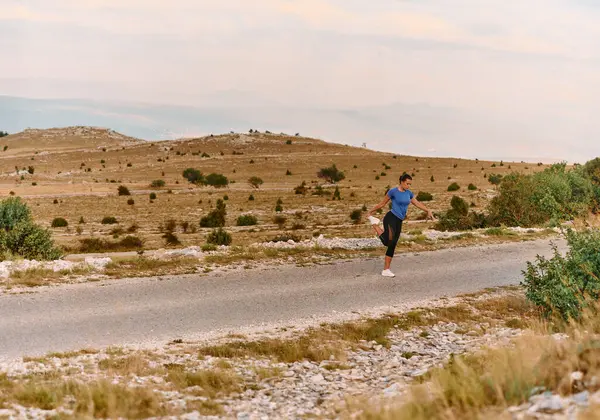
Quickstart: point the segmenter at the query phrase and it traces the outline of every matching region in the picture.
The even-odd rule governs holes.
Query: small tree
[[[355,224],[357,224],[360,222],[362,215],[362,210],[360,209],[356,209],[352,211],[350,215],[350,219],[354,221]]]
[[[448,186],[447,191],[451,192],[456,191],[460,189],[460,186],[455,182]]]
[[[0,131],[0,138],[3,137],[8,136],[9,134],[8,132],[4,131]]]
[[[248,183],[254,188],[258,188],[257,189],[263,184],[263,180],[259,177],[257,176],[253,176],[248,179]]]
[[[218,229],[214,229],[207,237],[207,244],[222,245],[227,246],[232,243],[232,238],[230,234],[222,228],[220,226]]]
[[[227,186],[229,182],[228,178],[222,174],[212,173],[208,175],[207,175],[205,179],[205,183],[208,185],[215,186],[213,187],[219,188]]]
[[[198,185],[204,183],[204,177],[202,173],[198,170],[193,168],[188,168],[183,171],[183,177],[187,179],[190,183]]]
[[[333,196],[333,200],[341,200],[340,190],[339,189],[337,185],[336,187]]]
[[[226,205],[222,199],[217,199],[216,209],[212,210],[207,216],[201,218],[200,223],[200,227],[222,227],[225,225],[226,211]]]
[[[125,186],[122,185],[118,187],[118,195],[121,196],[127,196],[131,195],[129,189]]]
[[[326,168],[322,168],[317,174],[318,177],[326,180],[330,183],[336,183],[346,178],[342,171],[338,170],[335,164],[330,167]]]
[[[68,223],[66,219],[59,217],[54,219],[53,219],[51,223],[51,227],[55,228],[62,227],[67,227],[68,225]]]
[[[161,179],[156,179],[158,180],[153,180],[151,183],[151,187],[154,188],[161,188],[165,186],[165,181]]]

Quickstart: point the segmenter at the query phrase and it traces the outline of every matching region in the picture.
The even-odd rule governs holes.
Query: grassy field
[[[343,237],[371,236],[372,230],[362,221],[354,224],[349,213],[364,206],[370,209],[383,198],[387,188],[396,186],[403,171],[414,175],[413,192],[430,192],[434,199],[427,204],[435,211],[446,210],[453,195],[459,195],[481,211],[494,195],[494,188],[484,176],[494,173],[505,174],[515,170],[525,173],[541,170],[546,166],[536,163],[495,162],[449,158],[429,158],[398,155],[300,137],[265,133],[231,134],[184,140],[148,142],[129,138],[107,130],[87,128],[67,128],[49,130],[33,130],[4,137],[0,143],[0,161],[3,169],[0,178],[0,193],[4,196],[15,195],[23,198],[30,206],[37,222],[48,228],[55,217],[65,218],[70,226],[52,229],[57,242],[77,253],[80,239],[94,237],[121,237],[132,231],[144,240],[146,249],[165,247],[161,229],[170,218],[177,222],[176,234],[182,246],[201,245],[210,229],[199,229],[199,220],[215,206],[217,199],[226,198],[227,212],[226,229],[232,232],[234,244],[243,245],[268,240],[284,232],[304,239],[320,234]],[[189,183],[181,174],[187,168],[197,168],[204,174],[223,173],[231,183],[226,188],[200,187]],[[317,177],[318,170],[334,164],[345,173],[345,179],[338,183],[341,200],[332,200],[334,186]],[[249,213],[257,217],[258,226],[236,227],[237,216]],[[253,188],[247,181],[254,175],[265,181],[259,188]],[[416,221],[424,212],[411,207],[408,221]],[[129,189],[131,196],[118,196],[117,189],[122,184]],[[308,189],[305,195],[295,193],[294,189],[304,181]],[[106,216],[116,217],[118,224],[106,225],[100,222]],[[455,181],[461,187],[457,192],[447,192],[448,186]],[[164,180],[164,187],[150,187],[153,180]],[[280,214],[275,209],[278,198],[283,201]],[[424,222],[419,229],[432,225]],[[151,201],[150,193],[157,194]]]

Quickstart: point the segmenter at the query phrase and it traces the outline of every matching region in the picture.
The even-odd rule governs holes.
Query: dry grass
[[[150,388],[142,386],[131,388],[112,383],[107,380],[85,383],[69,380],[64,380],[58,377],[48,379],[41,377],[16,382],[0,374],[0,406],[14,402],[27,407],[35,407],[47,410],[56,409],[62,407],[74,410],[74,418],[117,418],[121,417],[136,419],[164,415],[166,411],[162,397]]]
[[[28,287],[37,287],[47,285],[67,282],[73,277],[86,275],[91,273],[92,269],[88,267],[77,267],[71,270],[65,270],[55,271],[51,269],[37,268],[32,268],[25,270],[12,272],[9,280],[6,285],[9,287],[21,286]]]
[[[191,274],[196,273],[199,265],[198,259],[181,257],[182,258],[158,259],[142,257],[116,260],[106,265],[105,274],[114,278],[120,278],[135,277],[168,275],[187,274]]]
[[[582,391],[581,384],[571,381],[570,374],[576,371],[584,373],[584,383],[600,373],[600,349],[599,345],[600,321],[597,315],[600,307],[589,311],[581,323],[543,322],[530,306],[513,297],[508,299],[495,299],[476,303],[479,310],[497,314],[496,318],[503,314],[511,314],[529,327],[527,333],[513,341],[513,346],[501,348],[489,348],[477,353],[453,357],[446,366],[432,370],[421,379],[423,383],[412,387],[408,401],[404,400],[390,406],[376,406],[366,403],[351,405],[352,412],[362,411],[358,419],[478,419],[490,416],[497,418],[510,418],[505,411],[508,407],[518,405],[528,401],[533,389],[542,389],[556,392],[563,396]],[[587,391],[594,392],[600,388],[600,383],[588,382]],[[558,340],[551,335],[560,330],[567,334],[565,339]],[[582,418],[594,418],[595,414],[591,410]]]

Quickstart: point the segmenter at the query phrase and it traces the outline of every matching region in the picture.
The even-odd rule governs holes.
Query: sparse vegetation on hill
[[[226,209],[226,205],[222,199],[218,199],[216,204],[216,208],[210,212],[207,216],[202,217],[200,221],[200,227],[211,227],[213,228],[225,226],[225,218],[227,213]]]

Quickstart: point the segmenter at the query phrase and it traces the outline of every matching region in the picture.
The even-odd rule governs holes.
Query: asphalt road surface
[[[77,350],[86,347],[98,348],[136,343],[164,343],[179,337],[188,337],[217,330],[242,328],[267,323],[284,322],[294,326],[294,320],[323,316],[336,312],[361,311],[376,307],[414,302],[477,291],[489,287],[519,284],[527,261],[534,261],[536,254],[551,256],[550,240],[451,249],[420,253],[398,254],[392,266],[396,278],[384,278],[380,276],[383,257],[378,259],[360,260],[301,268],[284,266],[266,270],[247,270],[226,274],[171,276],[157,278],[114,280],[109,282],[71,285],[40,289],[30,294],[0,295],[0,359],[11,359],[23,356],[43,355],[51,351]]]

